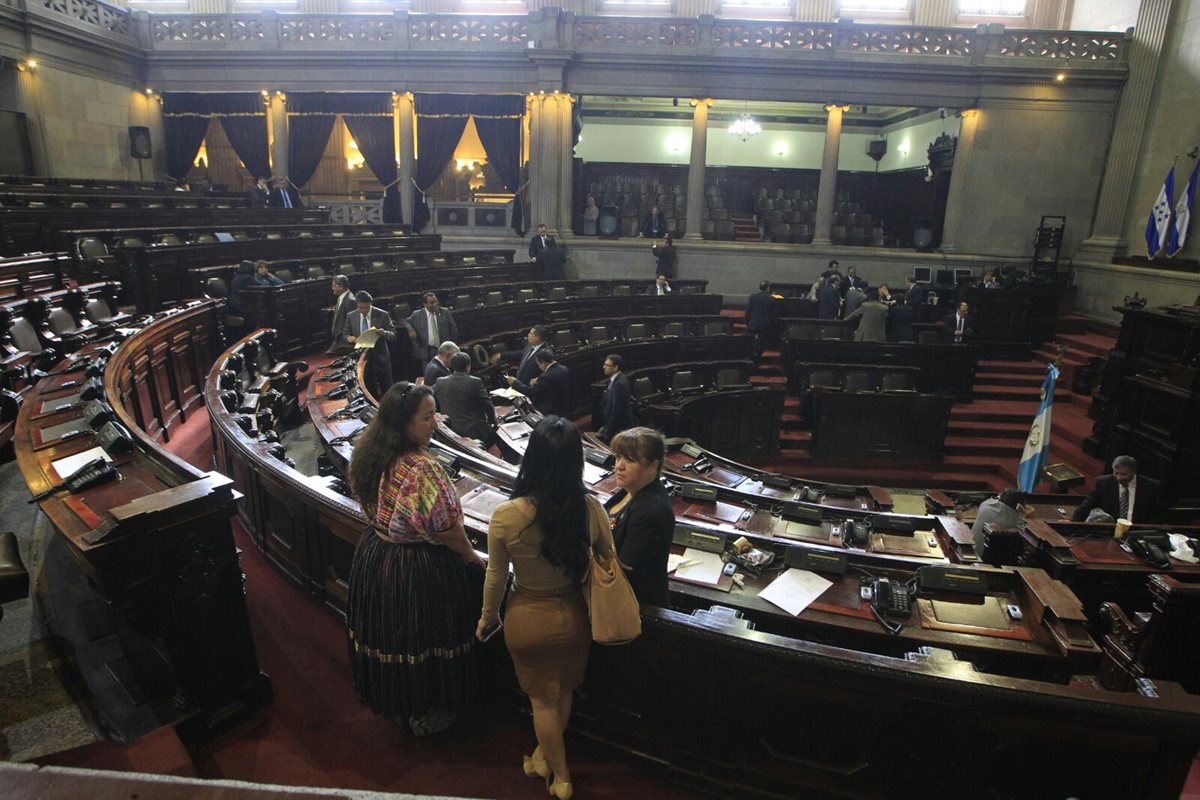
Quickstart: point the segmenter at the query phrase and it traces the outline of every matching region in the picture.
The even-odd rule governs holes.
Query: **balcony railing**
[[[588,55],[618,52],[692,56],[825,59],[903,56],[972,64],[997,63],[1012,65],[1013,58],[1044,64],[1070,59],[1073,67],[1124,65],[1128,49],[1127,33],[1007,29],[998,23],[966,28],[921,27],[908,24],[859,24],[849,20],[822,23],[714,18],[581,17],[549,7],[524,15],[413,14],[403,10],[388,14],[305,14],[265,11],[253,14],[152,14],[124,9],[98,0],[0,0],[33,16],[54,17],[110,41],[123,41],[145,52],[216,51],[461,52],[464,44],[474,52],[517,52],[533,49]]]

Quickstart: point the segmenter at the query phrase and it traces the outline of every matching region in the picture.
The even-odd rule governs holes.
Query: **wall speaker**
[[[876,139],[868,141],[867,149],[867,153],[869,157],[876,161],[881,160],[887,153],[887,139]]]
[[[617,238],[619,235],[620,221],[620,209],[616,206],[603,206],[597,221],[597,232],[599,236],[610,238]]]
[[[144,126],[130,126],[128,130],[131,156],[136,159],[148,159],[152,158],[152,149],[149,128]]]

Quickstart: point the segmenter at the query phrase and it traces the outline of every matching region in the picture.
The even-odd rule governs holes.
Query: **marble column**
[[[957,18],[958,10],[957,0],[916,0],[914,11],[914,25],[921,27],[954,27],[958,26]]]
[[[268,129],[272,174],[275,178],[287,179],[288,175],[288,143],[289,139],[286,110],[286,96],[280,92],[273,93],[267,102]]]
[[[837,178],[841,131],[843,115],[848,106],[831,105],[826,106],[827,120],[815,218],[814,245],[825,246],[832,244],[831,234],[837,185]]]
[[[412,223],[414,211],[415,143],[415,120],[413,94],[406,92],[393,95],[393,107],[394,123],[398,138],[397,156],[399,160],[398,170],[399,190],[402,219],[407,223]]]
[[[1165,47],[1167,31],[1175,0],[1142,0],[1132,38],[1126,44],[1129,53],[1128,76],[1119,101],[1090,236],[1082,244],[1078,257],[1085,260],[1107,263],[1115,256],[1123,253],[1128,243],[1124,239],[1126,218],[1150,111],[1150,107]]]
[[[978,124],[982,112],[978,109],[966,109],[961,112],[961,122],[951,174],[943,226],[942,242],[940,248],[944,252],[955,252],[963,223],[962,209],[965,203],[971,163]]]
[[[16,100],[18,108],[26,116],[34,174],[41,176],[54,177],[49,148],[46,136],[45,123],[40,93],[41,85],[36,67],[31,67],[21,64],[16,74]]]
[[[706,151],[709,110],[714,101],[709,98],[691,100],[693,111],[690,160],[687,182],[687,205],[685,225],[685,241],[702,241],[701,223],[704,201],[704,192],[706,169]]]
[[[530,218],[527,222],[530,229],[544,223],[554,236],[570,233],[572,186],[571,176],[573,145],[571,112],[573,100],[567,95],[559,93],[538,94],[529,98],[530,127],[530,163],[529,178]]]

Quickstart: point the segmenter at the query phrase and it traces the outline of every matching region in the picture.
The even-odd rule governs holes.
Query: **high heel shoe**
[[[551,770],[539,747],[536,748],[531,756],[523,756],[523,769],[525,774],[530,777],[539,777],[548,780],[551,776]]]
[[[571,800],[573,793],[573,784],[569,781],[555,781],[551,783],[548,781],[548,789],[549,795],[559,800]]]

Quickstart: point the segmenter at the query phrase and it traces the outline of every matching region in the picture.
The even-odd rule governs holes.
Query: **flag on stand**
[[[1174,223],[1168,235],[1167,246],[1167,253],[1169,257],[1175,256],[1183,247],[1186,242],[1191,210],[1194,200],[1198,176],[1200,172],[1200,161],[1197,162],[1192,171],[1186,188],[1176,203]]]
[[[1145,232],[1148,258],[1153,259],[1165,245],[1170,226],[1174,187],[1174,167],[1172,167],[1167,176],[1149,216]]]
[[[1060,372],[1053,364],[1049,364],[1047,375],[1042,387],[1040,405],[1032,424],[1018,468],[1018,485],[1021,492],[1033,493],[1049,454],[1054,386]]]

